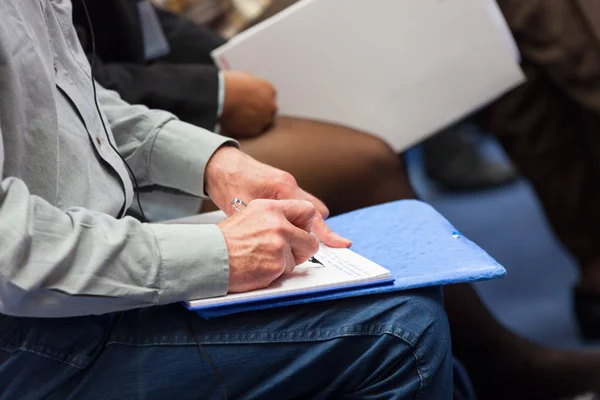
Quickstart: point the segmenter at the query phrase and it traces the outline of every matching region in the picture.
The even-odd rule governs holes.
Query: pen
[[[232,207],[238,212],[240,212],[248,206],[245,202],[238,198],[234,198],[231,203]],[[314,257],[311,257],[308,261],[312,263],[319,264],[323,266],[323,264]]]

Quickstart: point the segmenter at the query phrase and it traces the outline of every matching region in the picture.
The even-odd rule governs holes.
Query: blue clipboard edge
[[[194,307],[187,304],[188,303],[183,303],[186,308],[192,311],[196,311],[218,309],[241,306],[240,305],[252,304],[252,305],[272,302],[278,300],[292,300],[303,297],[312,298],[319,295],[328,294],[338,292],[346,292],[349,294],[353,293],[357,289],[392,286],[396,278],[392,277],[381,280],[364,283],[357,283],[341,286],[319,289],[313,290],[306,292],[291,294],[283,294],[259,298],[261,299],[249,299],[236,301],[225,304]]]
[[[493,279],[503,278],[506,274],[505,268],[498,264],[492,269],[482,270],[478,276],[474,276],[472,272],[462,277],[457,275],[451,280],[441,277],[436,280],[430,281],[426,284],[418,283],[406,284],[406,286],[397,286],[395,281],[394,284],[364,286],[359,288],[329,291],[327,294],[322,293],[316,297],[314,293],[303,295],[298,295],[294,297],[289,297],[278,302],[268,301],[265,300],[250,302],[240,305],[213,306],[209,308],[195,309],[185,306],[190,310],[195,312],[201,317],[207,319],[214,318],[246,312],[262,310],[334,300],[338,300],[346,298],[391,293],[418,289],[426,287],[463,283],[471,283]]]

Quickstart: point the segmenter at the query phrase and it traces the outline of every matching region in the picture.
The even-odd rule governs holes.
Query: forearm
[[[191,299],[224,295],[228,289],[228,255],[226,245],[219,228],[213,225],[147,225],[130,218],[118,220],[108,215],[83,209],[59,210],[40,198],[31,195],[22,181],[10,178],[3,181],[0,193],[0,313],[28,317],[63,317],[105,313]]]

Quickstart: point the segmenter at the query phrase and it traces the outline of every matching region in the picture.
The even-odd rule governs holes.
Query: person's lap
[[[25,398],[84,398],[89,399],[134,398],[204,398],[221,398],[220,379],[206,357],[211,359],[222,378],[229,398],[346,398],[353,399],[450,398],[452,390],[452,363],[447,322],[438,287],[392,295],[357,298],[321,304],[298,306],[243,314],[209,320],[205,320],[177,305],[136,310],[118,314],[66,319],[31,319],[0,316],[0,382],[10,382],[4,390],[0,387],[0,399]]]

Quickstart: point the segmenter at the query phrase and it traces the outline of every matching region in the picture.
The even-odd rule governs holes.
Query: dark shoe
[[[427,140],[424,144],[423,151],[425,170],[428,177],[448,190],[461,191],[480,190],[503,185],[514,182],[518,176],[512,165],[487,159],[480,149],[476,139],[463,129],[460,125],[448,129]]]
[[[586,293],[575,287],[573,291],[574,309],[575,315],[577,319],[581,335],[585,339],[591,341],[596,341],[600,340],[600,295]]]

